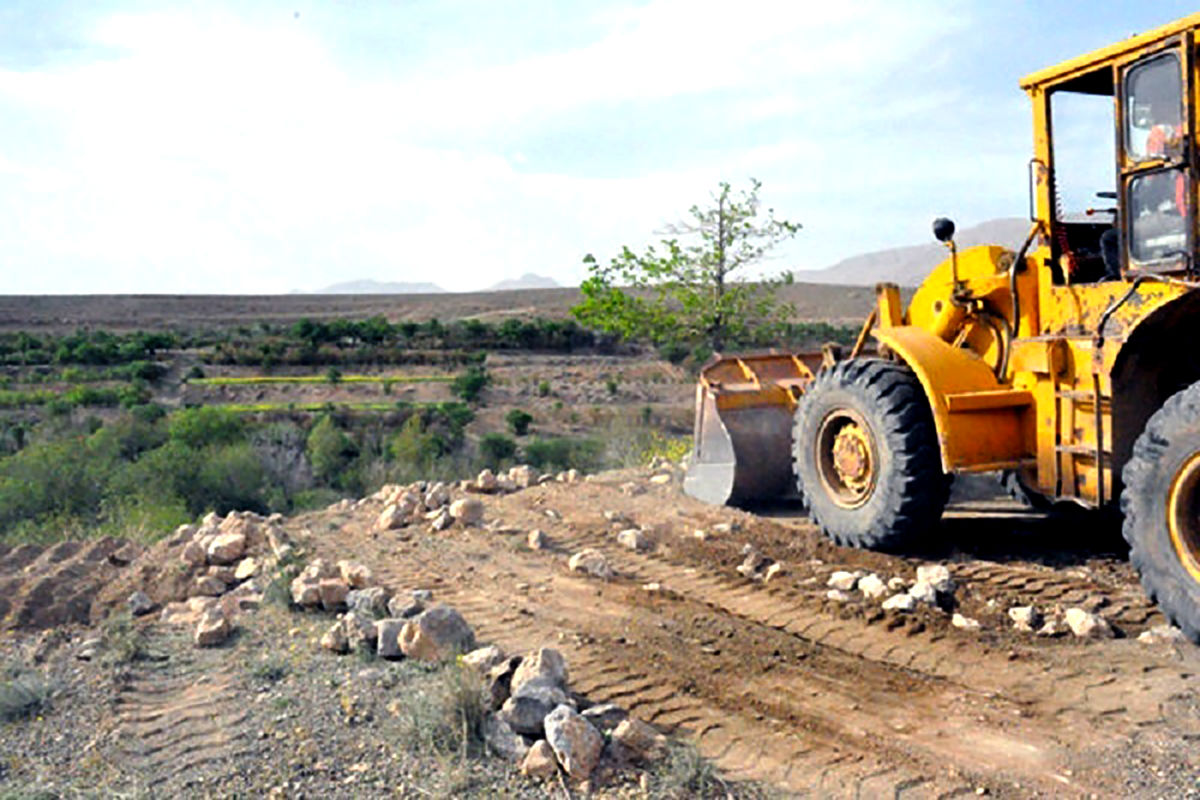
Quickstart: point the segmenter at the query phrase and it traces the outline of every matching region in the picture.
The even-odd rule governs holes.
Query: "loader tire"
[[[1200,382],[1172,395],[1149,419],[1144,430],[1134,444],[1133,452],[1123,471],[1124,489],[1121,498],[1121,508],[1125,515],[1122,532],[1130,547],[1130,558],[1150,599],[1156,602],[1169,620],[1180,628],[1189,639],[1200,644]]]
[[[793,462],[799,490],[810,513],[823,532],[840,545],[883,550],[899,550],[936,527],[948,499],[951,477],[943,472],[933,418],[924,392],[914,374],[906,366],[878,359],[861,358],[842,362],[818,374],[796,409],[793,432]]]

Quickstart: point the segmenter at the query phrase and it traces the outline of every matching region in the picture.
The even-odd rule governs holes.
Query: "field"
[[[1164,620],[1145,596],[1112,528],[1081,513],[1038,514],[1001,495],[991,475],[958,481],[950,510],[913,553],[889,555],[840,548],[825,540],[793,503],[746,511],[705,506],[681,494],[679,463],[690,437],[695,362],[558,327],[572,294],[556,291],[414,298],[0,298],[5,384],[0,402],[0,798],[105,793],[127,796],[808,797],[1200,797],[1198,650],[1162,631]],[[550,646],[566,657],[574,705],[618,704],[686,746],[656,761],[623,760],[608,737],[603,764],[585,786],[557,774],[548,780],[523,777],[468,733],[438,740],[437,708],[422,706],[457,672],[360,651],[338,657],[317,643],[338,617],[288,602],[288,581],[317,560],[366,564],[377,584],[399,597],[421,588],[460,612],[481,642],[518,654]],[[180,523],[248,508],[288,546],[257,558],[259,573],[223,594],[235,631],[220,647],[202,648],[158,610],[193,596],[200,572],[183,558],[191,534],[170,533]],[[437,509],[394,527],[382,524],[394,487],[446,481],[449,500],[480,500],[481,520],[437,522]],[[823,287],[819,307],[795,333],[810,347],[831,332],[845,338],[871,292]],[[946,566],[953,587],[909,611],[882,608],[882,599],[914,583],[918,568]],[[466,479],[532,462],[533,485],[481,489]],[[1066,610],[1094,611],[1113,637],[1077,638],[1061,623]],[[881,597],[830,588],[845,571],[897,586]],[[1053,623],[1039,633],[1015,628],[1009,609],[1030,606]],[[145,590],[156,610],[130,621],[125,598]],[[571,556],[598,553],[608,571],[572,569]],[[80,327],[114,332],[115,339],[74,334]],[[169,331],[177,338],[156,342],[136,333]],[[392,328],[361,323],[380,314]]]

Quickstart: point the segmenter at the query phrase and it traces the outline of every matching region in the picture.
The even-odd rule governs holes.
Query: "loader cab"
[[[1130,40],[1033,75],[1021,82],[1034,103],[1035,155],[1030,163],[1031,217],[1042,223],[1041,258],[1051,283],[1058,286],[1130,279],[1143,272],[1187,275],[1193,271],[1196,216],[1195,192],[1193,71],[1196,56],[1192,30],[1200,25],[1198,14],[1150,41]]]

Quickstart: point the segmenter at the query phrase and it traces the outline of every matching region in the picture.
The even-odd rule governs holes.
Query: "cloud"
[[[26,69],[0,69],[0,118],[22,122],[0,130],[0,226],[1,255],[8,292],[269,292],[318,287],[344,278],[433,280],[451,289],[477,288],[506,273],[543,272],[566,282],[581,277],[580,256],[638,244],[725,179],[764,178],[768,201],[811,225],[805,253],[835,255],[850,225],[829,211],[831,200],[883,208],[943,155],[935,150],[900,159],[886,138],[905,139],[894,123],[933,114],[958,98],[954,91],[904,86],[895,77],[926,62],[930,45],[967,24],[958,16],[885,2],[783,5],[753,0],[731,14],[726,3],[656,0],[636,6],[609,7],[577,21],[590,34],[566,49],[527,53],[514,60],[472,64],[433,76],[416,65],[366,68],[346,56],[357,44],[308,27],[217,11],[123,14],[98,19],[86,43],[96,57]],[[670,157],[633,170],[601,137],[550,164],[530,144],[543,130],[559,129],[566,141],[634,119],[645,124],[647,150]],[[703,118],[713,127],[689,132],[686,127]]]

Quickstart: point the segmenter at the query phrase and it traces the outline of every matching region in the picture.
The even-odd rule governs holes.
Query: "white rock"
[[[620,722],[612,732],[612,740],[616,743],[626,752],[641,760],[651,760],[665,752],[667,742],[666,737],[650,725],[638,719],[630,717]]]
[[[201,616],[195,632],[194,639],[196,645],[202,647],[216,646],[226,641],[229,637],[232,631],[231,625],[225,615],[219,608],[212,607]]]
[[[586,780],[591,774],[598,762],[604,745],[603,737],[593,726],[573,709],[566,705],[559,705],[544,720],[546,738],[563,768],[571,779],[578,781]]]
[[[474,649],[474,634],[471,628],[455,609],[445,605],[431,608],[405,623],[399,635],[400,647],[404,655],[415,660],[433,662],[445,660]]]
[[[1185,642],[1186,638],[1180,629],[1170,625],[1159,625],[1142,632],[1137,638],[1137,641],[1146,644],[1155,644]]]
[[[136,617],[145,615],[150,613],[154,610],[155,605],[148,595],[141,591],[135,591],[128,597],[127,602],[131,615]]]
[[[204,546],[199,542],[194,540],[186,543],[183,548],[180,555],[180,561],[185,565],[191,567],[203,566],[207,561],[207,555]]]
[[[569,680],[569,674],[567,662],[560,652],[552,648],[541,648],[521,659],[512,676],[510,691],[515,694],[519,689],[528,684],[538,683],[554,686],[565,690]]]
[[[909,584],[903,578],[897,577],[893,577],[887,581],[887,587],[892,593],[906,592]]]
[[[484,469],[478,475],[475,481],[475,487],[478,491],[487,492],[493,492],[497,490],[497,478],[491,469]]]
[[[854,590],[862,574],[861,572],[836,571],[830,575],[826,586],[845,592],[849,592]]]
[[[535,550],[543,550],[549,548],[549,540],[545,532],[539,529],[534,529],[529,532],[527,539],[527,543],[530,549]]]
[[[309,607],[320,604],[320,580],[316,577],[301,574],[291,581],[291,591],[293,603],[300,606]]]
[[[475,525],[483,518],[484,504],[478,498],[463,498],[452,503],[449,512],[451,517],[466,525]]]
[[[320,647],[338,654],[346,654],[349,650],[349,642],[344,628],[339,620],[332,625],[322,636],[319,641]]]
[[[484,740],[490,750],[497,755],[506,760],[513,763],[522,763],[528,753],[529,747],[522,738],[503,720],[493,715],[488,715],[485,719],[483,725],[483,734]]]
[[[349,588],[345,581],[339,578],[324,578],[319,581],[318,588],[321,606],[325,611],[336,611],[345,607]]]
[[[981,626],[978,620],[970,618],[958,613],[954,613],[951,620],[951,624],[955,627],[970,630],[979,629]]]
[[[234,574],[235,580],[240,582],[250,579],[259,573],[261,566],[259,562],[256,558],[248,556],[242,559],[237,563]]]
[[[520,768],[522,775],[533,778],[549,778],[558,773],[558,763],[553,748],[544,740],[538,740],[529,748]]]
[[[925,583],[929,585],[938,593],[947,594],[953,593],[955,584],[947,567],[939,564],[923,565],[917,568],[917,583]]]
[[[669,474],[653,475],[649,480],[650,483],[656,485],[665,485],[671,483],[673,477]]]
[[[1082,638],[1113,638],[1115,634],[1108,622],[1103,617],[1080,608],[1075,607],[1066,609],[1064,616],[1066,624],[1075,636]]]
[[[454,519],[447,509],[441,509],[435,513],[430,525],[430,529],[435,532],[441,532],[447,530],[453,525]]]
[[[615,573],[602,553],[591,548],[587,548],[572,555],[568,561],[568,569],[573,572],[581,572],[594,577],[607,580],[615,577]]]
[[[362,589],[370,587],[374,582],[373,575],[370,569],[363,564],[346,560],[340,560],[336,565],[343,581],[352,589]]]
[[[536,484],[537,478],[536,473],[532,467],[528,465],[519,465],[510,469],[508,476],[518,489],[527,489]]]
[[[908,590],[908,595],[912,597],[915,601],[930,605],[936,605],[938,597],[938,593],[932,584],[919,580]]]
[[[391,659],[399,658],[403,656],[399,643],[399,634],[407,620],[396,618],[387,618],[375,621],[376,634],[376,649],[380,657]]]
[[[903,612],[912,612],[916,607],[917,601],[909,594],[897,594],[886,600],[882,604],[883,610],[893,610]]]
[[[888,588],[877,574],[871,573],[860,578],[857,583],[857,589],[868,599],[875,600],[887,594]]]
[[[1019,606],[1008,609],[1008,615],[1014,624],[1014,628],[1020,631],[1031,632],[1042,624],[1042,615],[1032,606]]]
[[[461,657],[462,664],[471,668],[482,674],[487,674],[495,666],[505,661],[506,657],[502,649],[495,645],[490,645],[473,650]]]
[[[773,580],[785,574],[786,569],[782,563],[778,562],[773,562],[764,571],[762,579],[764,583],[769,583]]]
[[[839,603],[847,603],[852,601],[852,596],[848,593],[839,589],[829,589],[826,594],[827,599]]]
[[[238,531],[228,533],[220,533],[211,540],[207,547],[207,556],[210,563],[223,565],[232,564],[242,558],[246,550],[246,536]]]
[[[378,529],[386,531],[396,529],[407,525],[410,519],[409,514],[403,507],[397,504],[389,504],[379,515],[376,525]]]
[[[426,493],[423,500],[424,507],[428,510],[434,510],[439,509],[448,504],[450,498],[449,491],[444,483],[438,482],[431,487]]]
[[[620,531],[616,537],[618,543],[631,550],[640,551],[649,549],[651,545],[649,538],[639,529],[631,528]]]

